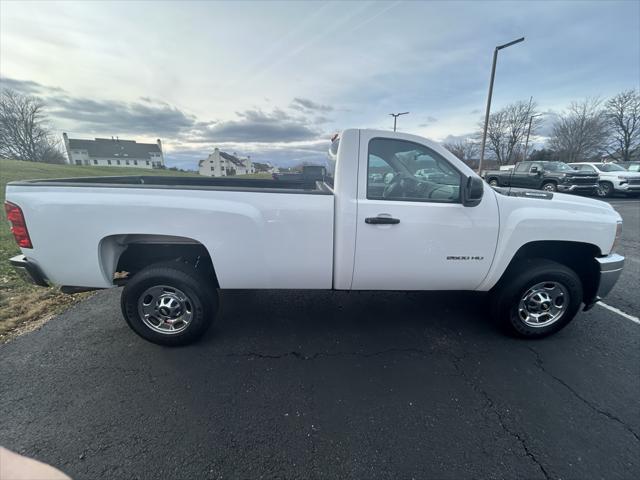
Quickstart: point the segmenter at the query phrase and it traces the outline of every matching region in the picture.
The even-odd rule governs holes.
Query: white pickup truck
[[[611,290],[621,272],[625,258],[612,252],[621,232],[621,216],[608,204],[597,200],[548,192],[494,189],[442,146],[417,136],[384,131],[348,129],[333,141],[334,181],[249,180],[221,178],[139,176],[20,181],[7,184],[7,214],[23,254],[10,260],[40,285],[57,285],[67,292],[124,285],[121,304],[124,317],[134,331],[150,341],[166,345],[187,344],[202,335],[216,316],[218,289],[442,290],[473,290],[491,293],[492,316],[517,335],[533,338],[554,333],[569,323],[583,304],[586,310]]]

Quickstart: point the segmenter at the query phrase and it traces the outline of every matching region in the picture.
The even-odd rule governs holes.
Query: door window
[[[518,164],[515,169],[515,173],[526,173],[528,172],[530,167],[530,163],[528,162],[522,162]]]
[[[432,150],[422,145],[407,141],[392,139],[376,138],[369,141],[367,180],[367,199],[455,203],[460,201],[460,187],[462,176],[444,157]]]

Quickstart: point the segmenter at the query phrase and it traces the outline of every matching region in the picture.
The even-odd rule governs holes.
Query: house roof
[[[69,149],[74,150],[87,150],[90,157],[105,158],[116,158],[151,159],[151,153],[161,153],[160,147],[156,144],[137,143],[135,140],[120,140],[100,138],[96,138],[93,140],[69,139]]]
[[[217,149],[220,156],[220,157],[232,163],[237,166],[242,167],[246,167],[245,162],[246,161],[242,160],[235,156],[222,151],[220,151]],[[198,166],[199,164],[199,168],[205,160],[205,159],[199,161]]]
[[[233,163],[238,166],[245,166],[243,161],[242,161],[238,158],[235,156],[222,151],[220,151],[220,156],[225,159],[232,162]]]

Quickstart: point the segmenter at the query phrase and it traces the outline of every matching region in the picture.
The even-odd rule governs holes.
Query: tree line
[[[64,163],[66,156],[62,153],[61,142],[54,137],[48,126],[44,103],[35,97],[23,95],[11,89],[3,89],[0,93],[0,158],[51,163]]]
[[[513,164],[524,159],[535,160],[558,160],[566,162],[597,160],[607,157],[616,161],[627,162],[640,157],[640,91],[631,89],[621,92],[608,99],[590,98],[572,102],[568,108],[558,114],[540,112],[534,100],[514,102],[489,115],[485,153],[486,158],[493,158],[501,165]],[[484,121],[480,121],[476,135],[466,139],[445,143],[445,147],[462,160],[478,159]],[[555,115],[545,149],[532,151],[530,147],[526,149],[528,130],[531,138],[535,137],[541,129],[544,115]]]
[[[535,137],[540,130],[543,116],[553,114],[540,112],[535,101],[517,101],[489,115],[485,156],[496,160],[500,165],[511,164],[524,159],[574,161],[599,160],[604,156],[619,161],[629,161],[640,157],[640,91],[634,89],[621,92],[606,100],[589,98],[571,103],[568,108],[555,116],[545,149],[533,151],[527,147],[527,136]],[[61,143],[51,132],[45,113],[45,104],[38,98],[21,94],[10,89],[3,89],[0,93],[0,158],[5,158],[52,163],[64,163],[65,157]],[[478,159],[484,121],[480,122],[475,136],[453,142],[445,143],[445,147],[462,160]]]

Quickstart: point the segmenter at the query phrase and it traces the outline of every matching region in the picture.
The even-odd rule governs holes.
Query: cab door
[[[512,187],[518,187],[522,188],[526,187],[530,187],[532,179],[530,171],[531,163],[529,162],[521,162],[516,165],[514,169],[509,176],[510,180],[508,184]]]
[[[470,171],[458,160],[453,158],[439,146],[410,135],[398,135],[393,138],[377,137],[375,132],[361,131],[360,142],[356,244],[352,288],[378,290],[473,290],[482,282],[491,264],[498,236],[498,211],[494,192],[487,185],[481,203],[474,207],[463,207],[461,199],[461,182]]]

